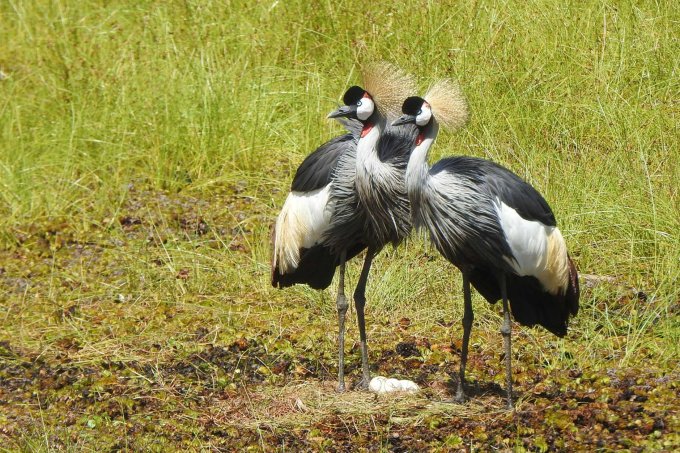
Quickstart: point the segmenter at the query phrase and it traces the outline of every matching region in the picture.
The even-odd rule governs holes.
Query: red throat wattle
[[[369,133],[374,126],[374,125],[370,123],[366,123],[362,129],[360,137],[363,138]]]
[[[422,132],[420,132],[417,137],[416,140],[415,145],[418,146],[423,142],[424,138],[424,133]]]

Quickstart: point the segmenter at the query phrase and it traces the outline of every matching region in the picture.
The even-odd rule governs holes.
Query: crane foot
[[[361,390],[363,391],[368,390],[370,381],[370,379],[362,378],[355,386],[355,390]]]

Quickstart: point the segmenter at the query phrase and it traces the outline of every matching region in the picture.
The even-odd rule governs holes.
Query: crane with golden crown
[[[427,231],[434,246],[444,257],[461,270],[463,277],[464,313],[462,324],[464,329],[459,379],[455,400],[461,403],[465,398],[464,387],[469,338],[473,320],[470,283],[490,304],[502,299],[503,319],[501,330],[504,339],[507,403],[512,408],[511,337],[510,305],[514,319],[524,326],[540,325],[560,337],[566,334],[569,318],[577,314],[579,295],[578,276],[550,207],[538,191],[509,170],[488,160],[462,156],[442,159],[429,168],[427,155],[438,133],[439,123],[454,130],[464,125],[468,117],[467,104],[458,85],[443,79],[432,86],[424,97],[409,97],[402,104],[403,115],[392,125],[415,124],[419,132],[406,169],[406,185],[414,227]]]
[[[345,319],[348,305],[344,292],[345,262],[367,248],[361,274],[354,293],[354,299],[359,327],[362,358],[362,378],[358,387],[367,389],[370,379],[364,309],[366,302],[365,293],[369,272],[374,258],[387,243],[398,245],[411,232],[410,215],[404,179],[409,154],[417,135],[417,127],[391,127],[390,120],[397,117],[402,99],[414,90],[414,83],[404,72],[385,62],[368,65],[362,72],[363,88],[353,85],[343,96],[344,106],[329,114],[329,118],[348,118],[351,130],[342,139],[329,142],[310,155],[298,169],[289,195],[277,219],[273,236],[272,284],[276,287],[285,287],[300,282],[317,289],[327,288],[333,277],[335,268],[339,266],[339,281],[336,303],[339,324],[338,391],[344,391],[344,345]]]

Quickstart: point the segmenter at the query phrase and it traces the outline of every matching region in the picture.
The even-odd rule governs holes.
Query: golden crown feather
[[[459,84],[449,79],[441,79],[432,84],[423,98],[430,104],[433,113],[438,122],[450,130],[456,130],[464,126],[469,118],[468,105],[461,88]]]
[[[416,91],[416,86],[415,82],[411,76],[401,69],[390,63],[383,61],[370,63],[361,69],[363,83],[363,87],[373,98],[378,109],[386,116],[398,116],[401,112],[401,107],[405,99]]]

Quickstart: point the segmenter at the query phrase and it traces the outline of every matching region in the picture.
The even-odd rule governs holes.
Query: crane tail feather
[[[578,273],[576,267],[574,263],[568,255],[569,275],[569,283],[567,288],[565,297],[571,314],[572,316],[576,316],[578,312],[579,308],[580,289],[578,277]]]
[[[513,274],[507,274],[506,280],[508,297],[514,319],[521,324],[529,327],[540,325],[561,338],[566,335],[570,317],[577,314],[579,306],[579,287],[577,270],[572,260],[568,257],[569,278],[567,286],[563,291],[553,294],[546,290],[537,278],[530,276],[521,276]],[[469,273],[470,281],[475,288],[489,303],[495,303],[501,298],[501,294],[497,279],[493,272],[483,268],[475,268]]]
[[[300,251],[300,258],[296,268],[282,272],[279,266],[273,260],[272,265],[271,282],[273,287],[280,288],[284,288],[292,286],[296,284],[305,284],[314,289],[324,289],[328,287],[332,281],[336,268],[340,263],[340,254],[333,252],[331,248],[320,245],[309,248],[302,248]],[[346,262],[361,252],[367,246],[362,243],[358,243],[348,249],[346,255]]]
[[[306,284],[314,289],[324,289],[329,286],[335,273],[335,269],[339,263],[338,256],[331,253],[327,247],[318,245],[307,249],[300,249],[300,259],[296,268],[289,270],[284,273],[277,265],[272,265],[272,286],[279,288],[283,288],[291,286],[295,284]]]

